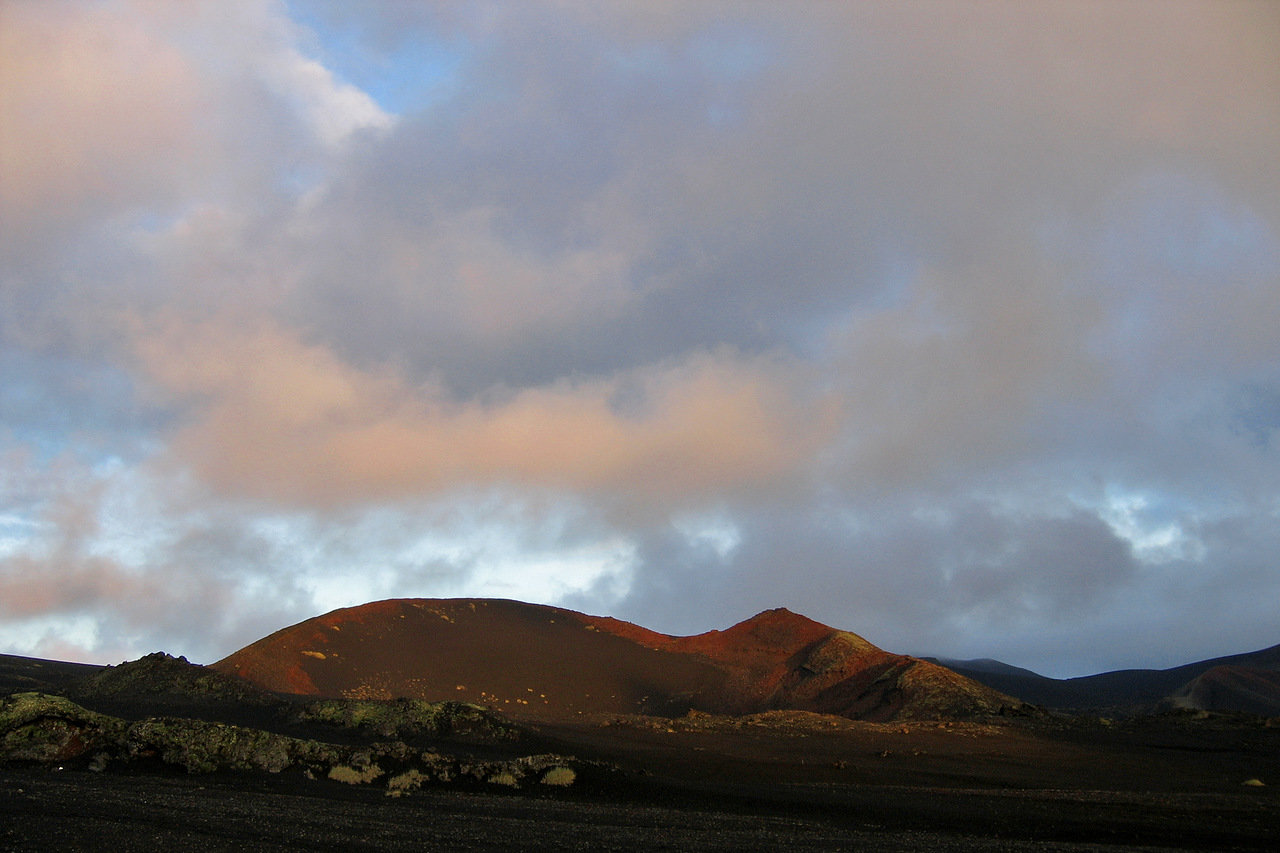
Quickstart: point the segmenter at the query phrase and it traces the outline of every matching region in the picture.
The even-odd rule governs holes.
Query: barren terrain
[[[549,750],[616,765],[617,770],[584,777],[570,788],[510,788],[483,784],[426,786],[403,797],[390,797],[381,785],[351,785],[299,775],[225,772],[198,775],[157,767],[110,769],[96,773],[82,767],[11,766],[0,772],[0,842],[8,849],[193,849],[678,850],[1180,850],[1269,850],[1280,840],[1280,800],[1275,789],[1241,784],[1280,765],[1280,730],[1233,720],[1151,720],[1117,731],[970,725],[879,726],[787,717],[768,719],[672,719],[629,717],[540,726],[514,751]]]
[[[280,632],[211,668],[159,653],[109,668],[0,656],[0,850],[234,850],[891,850],[998,851],[1274,850],[1280,843],[1280,718],[1187,709],[1114,718],[1053,712],[1002,698],[936,666],[884,652],[861,639],[783,611],[770,611],[725,631],[677,639],[618,622],[514,603],[430,605],[394,602],[323,617]],[[398,686],[417,683],[420,696],[403,695]]]

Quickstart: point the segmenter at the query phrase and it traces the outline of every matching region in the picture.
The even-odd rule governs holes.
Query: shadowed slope
[[[957,673],[1030,703],[1068,710],[1116,710],[1130,712],[1146,712],[1169,706],[1215,711],[1243,711],[1273,715],[1280,707],[1280,645],[1258,651],[1201,661],[1163,670],[1138,669],[1122,670],[1068,679],[1054,679],[994,661],[946,661],[945,665]]]
[[[102,671],[103,666],[41,659],[15,655],[0,654],[0,695],[28,691],[58,693],[69,685]]]
[[[1280,715],[1280,671],[1236,665],[1219,665],[1205,671],[1175,692],[1169,699],[1172,706],[1204,710],[1250,713],[1269,716]]]
[[[66,688],[65,694],[89,710],[129,719],[138,719],[150,716],[173,716],[228,721],[246,725],[257,725],[279,713],[288,704],[285,700],[241,679],[157,651],[137,660],[103,668]]]
[[[723,713],[747,713],[775,709],[809,710],[875,720],[993,714],[1019,703],[931,663],[884,652],[857,635],[836,630],[783,609],[767,611],[730,628],[689,637],[672,637],[617,620],[509,600],[390,600],[335,611],[279,631],[214,664],[215,669],[240,676],[270,690],[334,697],[448,699],[476,702],[520,716],[553,717],[596,712],[680,715],[692,709]]]

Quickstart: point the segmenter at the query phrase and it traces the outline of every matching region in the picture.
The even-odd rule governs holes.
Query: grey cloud
[[[781,604],[904,651],[1009,655],[1015,663],[1132,664],[1176,632],[1179,649],[1220,651],[1198,601],[1238,612],[1229,640],[1257,646],[1274,621],[1256,602],[1274,600],[1275,410],[1280,294],[1280,109],[1275,4],[981,4],[323,3],[298,6],[384,60],[418,36],[457,50],[447,87],[392,121],[296,51],[308,38],[275,6],[185,6],[7,4],[5,33],[59,33],[60,42],[20,39],[4,116],[44,99],[48,123],[4,121],[4,147],[35,164],[0,176],[7,229],[0,238],[0,414],[14,465],[6,512],[47,525],[49,553],[8,553],[5,581],[34,595],[63,579],[82,592],[44,613],[93,612],[106,631],[209,649],[303,612],[317,600],[307,572],[361,564],[388,595],[464,589],[504,558],[485,546],[414,550],[414,512],[432,532],[454,523],[422,502],[467,504],[527,554],[577,553],[594,541],[634,549],[630,590],[613,574],[565,598],[676,632],[717,627]],[[138,566],[93,556],[97,493],[85,492],[82,516],[47,514],[111,461],[142,480],[169,531]],[[1117,529],[1114,502],[1146,494],[1190,545],[1146,552]],[[86,105],[32,46],[44,42],[103,71],[97,102]],[[155,327],[174,328],[171,345],[140,355]],[[172,616],[196,598],[228,615]],[[559,514],[585,505],[572,531],[557,528]]]
[[[1014,501],[1023,508],[1012,513],[985,504],[917,495],[917,509],[872,507],[819,511],[805,509],[734,516],[742,540],[728,558],[670,528],[654,529],[643,541],[636,585],[613,610],[638,622],[678,634],[723,627],[768,607],[785,606],[837,627],[848,628],[893,651],[966,657],[994,656],[1056,676],[1078,675],[1109,668],[1177,665],[1195,648],[1207,656],[1264,646],[1274,642],[1261,611],[1269,607],[1275,580],[1267,539],[1239,529],[1247,515],[1224,520],[1219,531],[1202,532],[1209,553],[1202,562],[1140,563],[1125,540],[1091,511],[1035,511],[1035,498]],[[1258,590],[1261,597],[1240,601],[1240,586]],[[1225,612],[1240,617],[1228,627],[1213,615]]]
[[[1153,147],[1129,126],[1190,71],[1170,70],[1119,86],[1101,86],[1164,50],[1177,29],[1162,28],[1131,57],[1116,48],[1144,19],[1120,9],[1088,39],[1020,43],[1017,37],[1059,27],[1070,34],[1087,23],[1079,14],[953,11],[930,23],[880,6],[874,13],[827,20],[830,9],[816,10],[830,41],[814,60],[786,47],[800,35],[823,38],[806,18],[759,36],[782,44],[748,83],[723,80],[664,45],[641,70],[610,67],[606,57],[616,33],[522,16],[506,7],[487,16],[475,58],[456,97],[400,129],[395,142],[330,200],[333,219],[322,240],[343,257],[325,253],[319,293],[300,293],[299,316],[323,330],[345,350],[366,357],[410,356],[421,370],[439,369],[469,393],[492,382],[539,383],[572,369],[600,372],[709,344],[728,343],[750,351],[775,346],[806,348],[835,315],[873,308],[905,285],[884,281],[897,268],[985,264],[1012,288],[1038,235],[1024,227],[1029,215],[1090,216],[1120,181],[1136,171],[1183,168],[1176,146]],[[434,236],[467,210],[486,239],[525,251],[548,266],[585,247],[618,258],[610,285],[618,300],[582,321],[522,331],[499,341],[482,339],[444,318],[456,317],[454,269],[387,267],[387,232],[447,252]],[[711,95],[728,89],[741,121],[727,130],[708,119]],[[1202,86],[1231,79],[1229,67],[1196,67]],[[840,41],[865,31],[870,45],[858,51]],[[1181,117],[1181,135],[1197,132],[1193,116]],[[358,278],[363,298],[345,298]],[[1062,110],[1045,109],[1045,88]],[[1235,113],[1257,105],[1234,100]],[[1020,62],[1033,66],[1032,86]],[[1192,19],[1204,9],[1179,10]]]
[[[653,530],[640,551],[646,581],[659,589],[656,593],[641,585],[628,605],[658,613],[672,599],[669,590],[696,589],[695,599],[686,601],[689,620],[709,610],[725,614],[763,608],[773,599],[849,626],[864,620],[887,625],[886,610],[902,620],[893,632],[919,631],[924,623],[958,610],[990,621],[1067,620],[1079,615],[1079,609],[1132,579],[1133,560],[1125,546],[1098,517],[1080,511],[1063,517],[1011,514],[968,500],[917,495],[918,509],[844,503],[837,507],[729,513],[741,539],[727,555],[673,527]]]

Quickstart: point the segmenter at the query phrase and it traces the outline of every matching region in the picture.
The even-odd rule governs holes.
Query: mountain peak
[[[824,638],[834,633],[836,629],[785,608],[775,608],[763,611],[748,619],[743,621],[720,633],[725,636],[749,635],[766,644],[781,647],[790,647],[796,645],[806,645]]]
[[[274,633],[212,666],[275,691],[365,699],[415,698],[430,701],[461,700],[522,716],[561,718],[593,713],[638,713],[677,717],[694,709],[717,713],[750,713],[777,708],[818,711],[875,719],[921,715],[923,708],[945,707],[948,714],[985,713],[998,706],[987,700],[938,703],[933,684],[913,686],[902,680],[915,671],[912,662],[782,607],[766,610],[727,629],[686,637],[673,637],[607,617],[595,617],[559,608],[498,599],[403,599],[371,603],[322,615]],[[899,685],[913,690],[910,700],[898,700]],[[954,695],[954,684],[939,687]]]
[[[810,630],[816,627],[830,631],[834,629],[808,617],[790,610],[784,607],[778,607],[762,611],[730,628],[729,631],[746,627],[757,628],[766,627],[770,628],[787,627]]]
[[[675,640],[675,648],[681,651],[698,654],[736,669],[757,673],[776,669],[789,657],[835,633],[835,629],[784,608],[774,608],[757,614],[724,630],[716,630]]]

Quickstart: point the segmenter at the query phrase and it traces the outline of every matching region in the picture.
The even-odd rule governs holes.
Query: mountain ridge
[[[1197,661],[1165,669],[1123,669],[1059,680],[991,659],[965,660],[929,658],[957,673],[1035,705],[1062,710],[1077,711],[1113,710],[1132,713],[1179,709],[1272,715],[1280,715],[1280,644],[1254,651]]]
[[[277,631],[213,664],[214,668],[278,692],[351,698],[459,699],[530,717],[610,713],[681,715],[691,711],[744,714],[773,710],[811,711],[867,720],[975,717],[1028,710],[1021,702],[928,661],[887,652],[854,633],[836,629],[780,607],[763,611],[730,627],[678,638],[610,617],[592,616],[563,608],[499,599],[389,599],[323,614]]]
[[[715,657],[718,645],[722,666],[732,641],[760,635],[771,624],[816,627],[830,645],[815,644],[789,664],[808,672],[810,693],[820,693],[821,676],[833,670],[833,659],[847,656],[850,642],[864,655],[884,654],[899,667],[882,667],[880,673],[909,686],[914,678],[903,665],[913,660],[935,664],[947,671],[1034,706],[1069,712],[1139,714],[1175,710],[1188,710],[1280,716],[1280,645],[1159,669],[1123,669],[1064,679],[1053,678],[990,658],[968,660],[940,657],[892,656],[855,634],[835,630],[783,608],[765,610],[728,628],[682,637],[668,635],[608,616],[592,616],[559,608],[527,605],[559,612],[566,623],[626,640],[652,651],[678,651]],[[93,674],[112,669],[102,665],[0,654],[0,694],[29,689],[60,693]],[[379,616],[395,615],[405,600],[423,603],[505,601],[500,599],[390,599],[350,608],[341,608],[275,632],[218,662],[222,663],[272,638],[289,636],[297,628],[318,619],[329,619],[334,630]],[[313,696],[321,693],[303,667],[292,661],[286,665],[276,662],[269,680],[279,692]],[[785,705],[792,696],[776,673],[772,691],[757,690],[753,702],[738,701],[738,706]],[[842,710],[839,691],[822,696],[823,713],[859,714],[847,695]],[[692,707],[691,703],[669,702],[663,707],[651,700],[639,710],[680,712],[680,706]],[[736,661],[739,680],[751,675],[749,661]],[[729,678],[728,671],[709,672],[713,679]],[[734,711],[732,704],[721,702],[718,710]],[[297,652],[320,652],[299,646]]]

